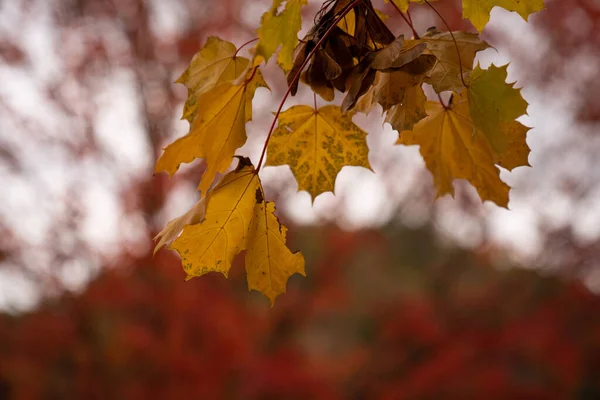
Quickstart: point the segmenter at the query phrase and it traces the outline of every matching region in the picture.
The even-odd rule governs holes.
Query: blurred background
[[[200,161],[184,167],[174,178],[152,174],[154,162],[165,145],[188,130],[187,122],[180,120],[186,89],[173,83],[210,34],[240,44],[251,39],[270,0],[0,0],[0,389],[0,399],[135,399],[139,398],[260,399],[394,399],[449,398],[600,399],[600,157],[600,80],[600,3],[596,0],[546,0],[547,9],[524,22],[517,14],[495,8],[483,36],[493,47],[478,56],[482,65],[511,63],[508,80],[517,81],[530,105],[522,122],[533,127],[528,136],[531,167],[500,173],[512,187],[509,210],[482,203],[468,183],[456,181],[456,196],[434,200],[432,181],[416,148],[393,146],[397,136],[375,111],[354,121],[369,132],[370,162],[376,172],[346,166],[336,181],[336,194],[320,195],[312,206],[308,193],[300,192],[288,167],[266,167],[262,173],[268,198],[276,200],[281,217],[290,228],[290,246],[305,253],[308,278],[294,276],[273,309],[258,293],[248,293],[242,266],[236,263],[229,280],[211,275],[185,283],[178,257],[165,249],[152,258],[153,237],[169,219],[184,213],[198,199],[195,187],[204,166]],[[257,90],[248,142],[240,152],[257,160],[274,110],[286,89],[284,75],[272,62],[263,70],[272,91]],[[453,30],[474,30],[461,16],[460,1],[442,0],[434,4]],[[418,31],[443,24],[427,6],[415,4],[409,9]],[[389,4],[374,0],[373,4],[391,17],[386,21],[394,33],[411,33]],[[305,32],[323,2],[311,0],[305,10]],[[288,105],[313,102],[309,90],[302,90]]]

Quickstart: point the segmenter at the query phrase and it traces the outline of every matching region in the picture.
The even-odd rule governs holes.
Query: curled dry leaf
[[[414,45],[408,48],[397,48],[398,44],[402,42],[401,36],[398,40],[382,50],[369,54],[353,71],[348,80],[351,84],[347,94],[342,104],[342,110],[347,111],[352,109],[361,96],[365,94],[370,90],[376,90],[374,83],[377,70],[388,72],[400,71],[415,76],[421,76],[414,85],[421,84],[424,78],[424,74],[431,69],[436,60],[434,56],[429,54],[422,54],[426,48],[425,44]]]
[[[342,18],[342,13],[352,4],[352,0],[336,0],[329,9],[324,5],[324,13],[313,28],[309,31],[295,51],[295,59],[292,67],[287,76],[288,83],[291,87],[291,94],[295,95],[297,91],[297,82],[292,82],[299,72],[301,67],[317,44],[323,38],[323,41],[310,61],[308,68],[302,75],[302,81],[311,87],[313,91],[327,101],[332,101],[334,97],[334,88],[343,93],[353,84],[347,82],[350,76],[354,77],[359,76],[366,70],[361,66],[358,74],[354,69],[367,55],[384,47],[394,42],[395,38],[382,20],[382,16],[373,7],[370,0],[366,0],[356,5]],[[330,27],[337,18],[341,18],[337,26]],[[327,36],[323,36],[329,29],[333,28]]]
[[[438,61],[430,71],[425,82],[431,84],[436,92],[453,91],[459,93],[464,87],[461,77],[461,71],[465,80],[466,80],[473,68],[474,60],[477,53],[490,47],[488,43],[482,40],[475,34],[464,32],[453,32],[454,37],[456,44],[449,32],[440,32],[435,29],[430,29],[427,34],[416,40],[407,41],[406,46],[409,47],[423,44],[427,44],[427,51],[435,56]]]
[[[377,72],[377,76],[373,84],[357,103],[356,110],[368,113],[376,104],[380,104],[386,115],[385,119],[393,128],[399,132],[410,129],[419,121],[426,116],[425,108],[426,98],[422,85],[428,73],[437,61],[433,55],[427,54],[422,54],[409,63],[391,72]]]

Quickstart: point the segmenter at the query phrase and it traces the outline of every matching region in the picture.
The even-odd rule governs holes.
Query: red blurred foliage
[[[288,291],[271,310],[261,296],[247,293],[241,265],[237,265],[230,281],[214,274],[185,283],[178,259],[166,251],[125,262],[120,268],[108,268],[81,294],[65,296],[25,315],[0,317],[0,378],[6,398],[22,399],[53,398],[141,398],[330,399],[510,398],[525,399],[592,398],[600,395],[600,299],[577,283],[567,283],[521,270],[499,271],[490,265],[493,255],[485,251],[471,252],[439,246],[429,231],[392,230],[349,233],[329,228],[304,231],[293,239],[305,249],[313,267],[308,279],[292,278]]]

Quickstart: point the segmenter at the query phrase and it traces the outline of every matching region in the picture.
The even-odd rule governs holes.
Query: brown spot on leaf
[[[264,200],[264,197],[261,188],[257,188],[256,191],[255,195],[256,197],[256,203],[258,204],[262,204]]]

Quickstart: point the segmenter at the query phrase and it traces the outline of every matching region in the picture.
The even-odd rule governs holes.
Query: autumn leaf
[[[370,67],[376,70],[385,71],[397,70],[412,62],[423,53],[427,46],[424,44],[419,44],[412,46],[403,46],[404,40],[402,34],[393,42],[382,49],[372,53],[367,58],[366,60]]]
[[[411,129],[413,125],[426,116],[425,109],[426,97],[422,87],[424,75],[414,75],[401,71],[395,71],[397,72],[387,73],[378,72],[374,83],[367,93],[356,103],[355,110],[368,114],[376,104],[380,104],[383,110],[386,114],[385,122],[389,122],[393,129],[399,131]]]
[[[482,70],[478,65],[471,75],[468,90],[468,95],[470,114],[476,128],[484,134],[494,149],[498,151],[505,151],[509,143],[507,138],[502,131],[503,124],[512,121],[526,113],[527,103],[522,97],[519,89],[514,89],[514,83],[510,84],[505,83],[507,76],[507,65],[499,67],[492,65],[486,70]]]
[[[386,113],[385,122],[389,123],[393,129],[399,132],[406,130],[412,129],[414,125],[427,116],[425,107],[427,100],[426,96],[421,85],[414,85],[406,88],[403,92],[403,97],[401,102],[389,108]]]
[[[234,44],[211,35],[200,50],[193,58],[189,66],[175,82],[184,84],[188,89],[188,97],[185,104],[182,119],[187,119],[191,124],[195,116],[199,105],[198,98],[201,94],[221,83],[236,80],[248,66],[249,60],[245,58],[235,56],[237,50]]]
[[[423,76],[417,75],[412,75],[402,71],[398,71],[396,72],[380,74],[378,82],[374,85],[374,100],[380,104],[384,111],[386,111],[397,104],[401,104],[404,102],[406,95],[406,90],[412,87],[419,86],[423,83]]]
[[[277,296],[286,292],[286,285],[289,277],[297,272],[305,277],[304,258],[300,252],[292,253],[286,245],[287,227],[281,224],[275,214],[275,202],[265,202],[261,191],[257,193],[257,200],[254,210],[254,214],[249,231],[247,249],[245,259],[248,287],[264,294],[273,304]]]
[[[340,107],[329,105],[316,110],[310,106],[299,105],[290,108],[280,114],[277,128],[273,133],[268,146],[267,164],[272,166],[289,164],[299,184],[299,190],[307,190],[313,198],[326,191],[333,191],[336,177],[343,166],[360,166],[371,169],[367,156],[366,133],[352,122],[350,114],[344,114]]]
[[[375,81],[367,93],[359,100],[355,109],[367,113],[378,103],[386,114],[385,121],[389,123],[395,130],[399,131],[411,129],[419,121],[426,116],[425,108],[426,98],[422,85],[428,72],[437,61],[433,55],[422,55],[404,67],[392,72],[378,72]]]
[[[276,296],[285,292],[288,278],[297,272],[305,276],[303,255],[298,252],[292,253],[286,245],[287,228],[281,224],[275,214],[275,204],[264,200],[264,192],[259,178],[249,159],[242,157],[236,170],[225,175],[221,182],[207,194],[206,201],[201,201],[185,215],[168,223],[160,243],[166,242],[166,236],[176,236],[184,225],[182,233],[170,246],[181,255],[183,267],[188,279],[211,272],[219,272],[227,277],[235,256],[247,248],[245,260],[249,289],[257,290],[265,295],[273,305]]]
[[[284,1],[282,0],[274,0],[270,10],[264,13],[262,17],[261,24],[258,30],[259,41],[256,47],[256,55],[264,58],[267,62],[270,58],[277,50],[281,46],[277,60],[278,65],[286,72],[292,69],[294,50],[298,42],[297,34],[301,27],[301,15],[302,7],[308,3],[308,0],[287,0],[285,3],[285,9],[278,14],[278,11]]]
[[[409,47],[425,43],[429,52],[437,58],[437,63],[430,71],[425,82],[431,84],[437,93],[448,91],[460,92],[464,87],[461,77],[461,70],[465,81],[472,70],[476,53],[490,47],[487,42],[483,41],[475,34],[464,32],[453,32],[454,37],[456,44],[449,32],[440,32],[434,29],[430,29],[427,34],[417,40],[413,40],[407,41],[405,45]]]
[[[508,201],[509,186],[500,180],[497,164],[509,169],[528,165],[529,149],[525,141],[528,128],[516,121],[501,123],[501,133],[511,145],[503,152],[496,151],[488,140],[486,135],[478,130],[471,119],[466,91],[459,95],[455,95],[448,109],[436,102],[428,102],[426,108],[428,116],[415,125],[412,131],[402,131],[397,144],[418,145],[427,167],[431,171],[439,197],[447,193],[454,194],[452,183],[454,179],[466,179],[476,188],[482,200],[489,200],[503,207],[507,207]]]
[[[398,104],[402,104],[405,100],[406,90],[416,86],[421,87],[425,77],[427,70],[423,70],[420,74],[412,74],[401,70],[387,73],[378,72],[375,81],[370,89],[372,93],[371,100],[371,105],[364,104],[363,109],[370,109],[374,104],[379,103],[385,111]]]
[[[376,91],[375,95],[370,97],[373,101],[382,104],[384,111],[392,106],[401,102],[404,92],[399,91],[400,87],[389,83],[389,78],[393,72],[403,73],[407,76],[414,78],[412,85],[421,85],[427,72],[431,69],[436,61],[435,55],[427,54],[422,54],[426,47],[424,43],[405,48],[401,47],[403,40],[401,35],[394,42],[382,49],[373,53],[357,66],[348,80],[353,82],[347,94],[342,103],[342,110],[345,112],[353,108],[358,100],[369,91]],[[379,84],[375,83],[376,74],[380,77]],[[362,108],[370,106],[363,101]]]
[[[463,18],[469,19],[475,28],[480,32],[481,32],[489,20],[492,9],[496,6],[498,6],[510,11],[516,11],[523,19],[527,21],[530,14],[543,10],[545,8],[544,4],[544,0],[463,0]]]
[[[170,246],[180,254],[184,270],[189,278],[206,274],[213,271],[220,272],[227,277],[230,268],[235,256],[246,248],[246,241],[256,202],[256,193],[260,187],[260,183],[252,165],[247,162],[240,162],[236,170],[225,175],[218,185],[207,194],[206,209],[203,222],[197,224],[184,226],[182,234]]]
[[[200,95],[198,101],[204,106],[199,111],[191,126],[189,133],[168,146],[156,164],[155,172],[167,171],[172,175],[177,171],[181,163],[188,163],[197,158],[205,158],[207,168],[198,187],[205,194],[212,184],[217,173],[224,173],[229,167],[236,150],[245,144],[247,138],[244,124],[252,118],[252,100],[257,87],[268,87],[259,69],[249,72],[248,80],[238,85],[229,82],[221,84]]]

